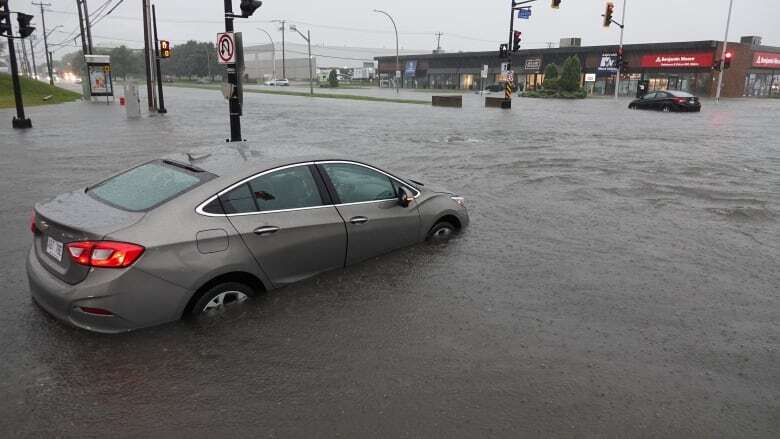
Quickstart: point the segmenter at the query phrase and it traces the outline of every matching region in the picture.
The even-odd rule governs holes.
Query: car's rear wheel
[[[228,282],[216,285],[203,293],[203,294],[193,306],[190,315],[194,316],[205,315],[213,315],[222,312],[226,309],[243,303],[255,294],[251,287],[237,282]]]
[[[441,242],[446,241],[453,237],[457,232],[457,230],[455,226],[449,222],[445,221],[441,221],[432,227],[427,236],[427,240],[434,242]]]

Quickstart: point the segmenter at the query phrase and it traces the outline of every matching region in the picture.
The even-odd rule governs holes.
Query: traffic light
[[[167,40],[160,40],[160,57],[163,58],[170,58],[172,54],[171,46],[169,41]]]
[[[26,38],[34,32],[35,27],[29,25],[34,16],[32,15],[21,13],[17,13],[18,29],[21,38]]]
[[[614,3],[612,2],[608,2],[607,1],[606,6],[605,14],[603,15],[604,19],[603,26],[606,27],[610,27],[611,24],[613,19],[614,9]]]
[[[247,18],[251,17],[256,10],[262,6],[262,1],[256,0],[241,0],[240,7],[242,13],[242,17]]]
[[[522,40],[522,32],[520,31],[514,31],[513,44],[512,52],[518,52],[520,48],[520,44]]]
[[[509,58],[508,44],[501,44],[500,46],[499,53],[499,57],[500,59],[504,59]]]
[[[723,64],[724,69],[726,69],[730,68],[733,55],[731,52],[727,52],[725,55],[724,62],[724,66]]]
[[[560,8],[561,0],[552,0],[551,7],[555,9],[559,9]]]
[[[0,35],[10,35],[12,29],[8,14],[4,11],[0,13]],[[4,0],[0,0],[0,6],[8,7],[7,5],[2,3]]]

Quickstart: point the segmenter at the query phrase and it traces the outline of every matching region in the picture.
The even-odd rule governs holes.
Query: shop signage
[[[688,67],[699,68],[705,67],[709,68],[713,65],[714,57],[713,53],[704,52],[702,53],[680,53],[658,54],[651,54],[642,56],[640,66],[644,68],[684,68]]]
[[[618,70],[617,65],[617,53],[603,53],[599,65],[597,69],[597,76],[612,76],[616,74]]]
[[[539,72],[542,64],[542,60],[541,57],[533,57],[525,59],[524,69],[522,69],[526,72],[533,72],[531,73]]]
[[[780,69],[780,53],[759,52],[755,52],[753,58],[753,62],[752,66],[759,68],[769,68]]]
[[[407,61],[405,68],[405,75],[407,76],[414,77],[416,74],[417,63],[416,59],[411,61]]]
[[[590,74],[585,74],[585,82],[595,82],[596,80],[596,74],[588,73]]]

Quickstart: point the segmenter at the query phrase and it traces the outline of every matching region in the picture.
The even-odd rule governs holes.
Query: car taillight
[[[38,229],[36,223],[36,217],[34,209],[31,216],[30,225],[30,230],[33,234],[37,234],[38,233]]]
[[[687,99],[685,98],[675,98],[675,100],[674,101],[679,104],[683,104],[687,102]]]
[[[66,247],[73,261],[81,265],[103,268],[124,268],[133,264],[145,251],[144,247],[135,244],[107,241],[80,241],[66,244]]]

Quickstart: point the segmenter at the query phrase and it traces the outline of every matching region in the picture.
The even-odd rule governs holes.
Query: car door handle
[[[269,235],[277,232],[281,229],[280,228],[275,226],[263,226],[265,227],[261,227],[254,230],[254,234],[261,236]]]
[[[367,223],[370,220],[366,217],[362,216],[358,216],[350,219],[349,222],[356,225],[363,224]]]

